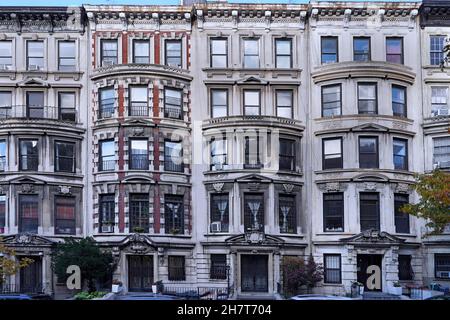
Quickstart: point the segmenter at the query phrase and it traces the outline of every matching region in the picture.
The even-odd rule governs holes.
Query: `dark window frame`
[[[255,169],[261,168],[263,167],[262,158],[261,148],[260,144],[261,136],[259,135],[259,131],[256,131],[256,136],[252,135],[244,136],[244,169]],[[250,156],[255,154],[254,153],[250,153],[250,139],[256,139],[256,145],[257,143],[256,152],[256,163],[252,164],[251,162],[250,164]]]
[[[59,91],[58,94],[58,118],[63,121],[77,122],[76,121],[77,116],[76,107],[76,101],[77,95],[75,91]],[[68,107],[63,108],[61,96],[65,94],[69,95],[73,95],[74,99],[74,103],[73,108],[66,108]],[[66,118],[68,114],[70,118]],[[71,111],[72,112],[67,112],[67,111]]]
[[[243,108],[243,112],[244,116],[260,116],[261,114],[261,110],[262,94],[261,89],[244,89],[242,90]],[[258,92],[258,104],[257,106],[253,105],[246,105],[246,101],[245,96],[246,92]],[[258,108],[258,114],[256,115],[251,115],[247,114],[246,110],[247,106],[249,108]]]
[[[323,232],[345,232],[345,200],[343,192],[333,192],[331,193],[323,193]],[[340,226],[341,230],[327,230],[329,225],[328,219],[335,219],[340,218],[341,220]],[[332,208],[328,203],[334,202],[335,205],[339,200],[340,202],[339,210],[340,210],[339,214],[331,214],[327,211]],[[333,197],[340,197],[340,199],[326,199]]]
[[[396,84],[392,84],[391,89],[392,111],[394,116],[405,118],[407,118],[407,87],[400,85]],[[394,89],[400,90],[404,91],[404,99],[403,108],[404,112],[402,113],[396,113],[394,110],[394,104],[401,104],[398,102],[394,102],[393,93]]]
[[[213,68],[228,68],[228,38],[226,37],[212,37],[211,36],[209,45],[210,49],[210,67]],[[216,41],[225,41],[225,54],[222,53],[222,54],[213,53],[213,42]],[[213,58],[214,56],[225,57],[225,67],[217,67],[213,66]]]
[[[150,221],[150,197],[148,193],[136,193],[129,193],[129,232],[138,232],[137,229],[139,229],[139,232],[145,233],[149,233]]]
[[[45,67],[45,41],[43,40],[26,40],[26,64],[27,70],[31,70],[30,67],[30,58],[41,59],[42,59],[42,69],[46,68]],[[30,56],[29,51],[29,43],[33,43],[31,42],[38,43],[42,43],[43,45],[42,56]]]
[[[376,225],[371,227],[369,229],[373,229],[380,230],[381,223],[380,202],[380,193],[378,192],[360,192],[359,195],[359,208],[360,224],[361,232],[368,230],[368,229],[363,229],[363,218],[361,214],[363,213],[361,209],[363,201],[376,201]],[[364,196],[370,197],[371,196],[376,196],[376,199],[363,199]],[[366,217],[365,218],[364,220],[373,220]]]
[[[0,234],[3,234],[5,231],[6,225],[7,227],[6,220],[7,212],[6,212],[8,201],[8,199],[4,193],[0,194]]]
[[[243,45],[242,52],[242,67],[245,69],[257,69],[261,68],[261,50],[260,41],[261,41],[259,37],[243,37],[242,40],[242,47]],[[257,54],[246,54],[245,46],[245,42],[247,41],[255,41],[258,43],[258,47]],[[246,61],[245,57],[247,56],[252,57],[258,57],[258,66],[256,67],[247,67],[245,61]]]
[[[289,118],[292,119],[294,115],[294,90],[292,89],[276,89],[275,92],[275,99],[276,115],[277,117],[281,117],[279,114],[279,108],[287,109],[290,108],[290,113],[291,113]],[[279,106],[278,103],[278,93],[280,93],[281,92],[289,92],[290,96],[290,106]]]
[[[210,196],[210,224],[214,222],[220,222],[221,224],[221,231],[219,232],[213,232],[216,233],[228,233],[229,231],[230,215],[230,207],[229,193],[225,192],[221,193],[211,193]],[[216,219],[220,216],[220,212],[217,208],[216,210],[217,204],[216,206],[217,202],[215,202],[215,198],[218,198],[219,200],[224,199],[227,201],[227,206],[225,210],[221,221],[220,219]],[[212,229],[210,227],[210,232],[213,233]]]
[[[399,209],[402,206],[409,203],[409,196],[406,194],[402,194],[394,193],[394,221],[395,229],[396,233],[406,234],[410,234],[410,221],[409,214],[407,213],[400,212]],[[404,227],[406,229],[401,229]]]
[[[378,83],[376,82],[358,82],[357,85],[357,100],[358,110],[358,114],[371,115],[378,115]],[[361,99],[360,96],[359,90],[360,86],[370,86],[375,87],[375,99]],[[368,101],[366,102],[375,101],[375,111],[373,112],[362,112],[360,108],[360,102],[364,102],[362,101]]]
[[[218,170],[220,170],[215,167],[218,163],[219,162],[214,162],[215,157],[220,156],[218,157],[222,156],[224,158],[224,162],[220,164],[223,165],[227,165],[228,163],[228,141],[225,135],[222,135],[221,139],[216,139],[215,137],[211,138],[210,143],[209,141],[210,147],[210,157],[211,161],[210,164],[210,169],[213,170],[213,169]],[[213,153],[213,149],[212,146],[215,141],[224,141],[225,147],[224,153]]]
[[[230,115],[229,114],[229,90],[226,88],[211,88],[210,91],[210,110],[211,118],[216,118],[214,115],[214,107],[217,106],[222,106],[220,105],[214,105],[213,102],[214,99],[213,98],[214,93],[223,92],[227,93],[226,94],[226,106],[225,104],[226,110],[226,116]]]
[[[180,55],[178,56],[171,56],[168,58],[179,58],[179,65],[177,65],[178,68],[182,68],[183,66],[183,44],[182,39],[168,39],[164,40],[164,62],[166,66],[170,66],[175,67],[174,65],[170,65],[168,64],[168,60],[167,47],[168,43],[179,43],[180,45]]]
[[[337,169],[343,169],[343,137],[331,137],[329,138],[323,138],[322,141],[322,170]],[[335,167],[329,166],[331,165],[326,165],[327,158],[326,160],[325,158],[326,154],[325,153],[325,142],[327,141],[331,141],[333,140],[340,140],[340,156],[339,165]]]
[[[184,195],[170,194],[164,194],[164,208],[165,234],[184,234],[186,226],[185,225],[185,214],[184,210],[185,208],[184,199]],[[175,216],[175,212],[167,205],[170,203],[174,203],[180,205],[177,210],[177,212],[180,216],[177,223]]]
[[[210,257],[210,279],[217,280],[226,280],[227,278],[227,259],[226,254],[211,254]]]
[[[56,172],[60,172],[75,173],[76,169],[76,143],[74,142],[69,141],[55,140],[54,143],[54,171]],[[70,171],[65,170],[57,169],[57,167],[61,167],[58,163],[58,158],[57,149],[59,144],[64,144],[71,145],[73,148],[72,166],[72,170]],[[70,157],[64,156],[61,158],[67,159]]]
[[[150,41],[147,39],[133,39],[132,42],[132,46],[133,50],[132,59],[133,63],[138,64],[150,64],[150,54],[151,50]],[[141,43],[148,44],[148,55],[146,56],[137,56],[136,53],[136,44],[138,44]],[[148,58],[148,62],[136,62],[136,58]]]
[[[379,168],[379,137],[377,136],[368,136],[362,135],[358,137],[358,156],[359,168],[364,169],[375,169]],[[361,139],[375,139],[376,152],[374,153],[376,156],[376,162],[374,166],[365,167],[367,166],[361,166]],[[364,153],[367,154],[374,154],[372,153]]]
[[[77,51],[76,53],[77,46],[77,42],[74,40],[58,40],[58,70],[61,71],[76,71],[76,65]],[[60,48],[61,43],[73,43],[75,51],[74,49],[73,57],[61,57],[61,46]],[[73,60],[73,65],[74,66],[70,65],[74,69],[66,70],[61,69],[61,61],[64,60]]]
[[[109,142],[113,142],[114,150],[115,148],[115,143],[114,139],[103,139],[105,140],[100,140],[98,144],[99,144],[99,168],[98,166],[99,171],[114,171],[115,169],[115,167],[116,159],[112,160],[105,160],[108,161],[112,161],[114,164],[114,168],[112,169],[105,169],[103,157],[104,157],[103,152],[103,143]],[[115,151],[113,155],[115,159]],[[107,155],[110,156],[112,155]]]
[[[47,107],[45,107],[45,92],[41,90],[29,90],[27,91],[26,92],[26,117],[29,118],[43,119],[44,118],[52,118],[51,110]],[[31,101],[30,96],[34,94],[39,94],[42,98],[42,104],[34,105],[36,104],[31,104],[30,99]]]
[[[354,36],[352,40],[353,40],[353,61],[366,62],[371,61],[371,37],[369,36]],[[368,42],[368,52],[366,53],[356,53],[355,50],[355,40],[367,40]],[[367,60],[356,60],[356,55],[363,56],[367,55]]]
[[[164,117],[167,118],[173,119],[182,120],[184,115],[183,108],[183,90],[178,88],[172,87],[164,87]],[[167,91],[175,91],[180,93],[180,105],[177,105],[170,103],[167,102]],[[178,108],[180,109],[176,112],[180,112],[178,117],[173,117],[169,116],[171,111],[169,109],[175,110]]]
[[[115,95],[114,88],[113,86],[107,86],[109,87],[104,87],[99,89],[98,91],[99,113],[99,117],[97,118],[101,119],[110,118],[114,116],[116,99],[114,95]],[[102,97],[105,91],[109,91],[108,90],[113,92],[113,97],[104,99]],[[109,101],[107,104],[106,101]],[[108,100],[112,100],[112,103],[111,101]]]
[[[149,90],[147,86],[145,85],[132,85],[128,87],[129,92],[128,107],[129,116],[144,116],[144,117],[149,115]],[[136,88],[144,89],[142,88],[146,89],[146,99],[145,101],[133,100],[133,95],[132,93],[133,89],[138,89]],[[136,113],[136,107],[138,111]]]
[[[149,168],[149,143],[148,138],[130,138],[129,140],[129,144],[128,161],[129,169],[134,170],[148,170]],[[146,150],[145,157],[141,157],[144,159],[137,159],[138,163],[142,161],[143,164],[135,166],[133,164],[133,157],[137,156],[138,155],[133,155],[132,142],[135,141],[143,141],[147,142],[146,145]]]
[[[280,144],[278,158],[279,156],[279,169],[280,171],[284,171],[295,172],[296,170],[296,163],[297,157],[296,153],[297,149],[297,142],[295,139],[291,138],[284,137],[280,137],[279,140],[279,146]],[[281,151],[281,142],[284,141],[290,143],[292,148],[292,154],[282,154]],[[286,158],[290,159],[290,163],[291,163],[290,169],[285,168],[285,167],[281,168],[282,159],[284,159]]]
[[[9,64],[5,63],[4,65],[9,66],[11,67],[13,64],[13,49],[12,40],[0,40],[0,43],[5,43],[9,42],[10,46],[11,56],[0,56],[0,59],[10,59],[10,63]]]
[[[174,141],[169,139],[165,139],[164,142],[164,171],[173,172],[179,172],[183,173],[184,171],[184,159],[183,142],[181,141]],[[169,143],[167,142],[173,143],[177,143],[181,145],[181,151],[179,156],[181,159],[181,163],[178,164],[171,161],[172,165],[172,168],[169,168],[168,161],[168,159],[172,157],[172,155],[167,154],[166,149],[167,151],[166,143]]]
[[[169,255],[168,258],[168,280],[171,281],[186,281],[186,260],[185,256],[177,255]],[[175,262],[178,265],[174,265]],[[175,261],[178,260],[177,262]]]
[[[324,263],[324,277],[323,279],[324,283],[329,284],[338,284],[342,283],[342,258],[341,254],[325,254],[323,255]],[[329,268],[329,266],[327,264],[327,257],[339,257],[339,268]],[[330,270],[339,270],[338,275],[339,273],[339,280],[337,281],[331,281],[329,278],[328,280],[328,275],[327,271]]]
[[[296,234],[297,232],[298,221],[297,220],[298,216],[297,211],[297,199],[296,195],[291,194],[287,194],[279,193],[278,197],[279,229],[280,233],[287,234]],[[284,227],[284,221],[283,223],[284,217],[281,207],[284,200],[287,204],[289,202],[292,204],[291,209],[293,209],[290,215],[286,219],[287,223]]]
[[[19,233],[28,232],[37,234],[39,229],[39,210],[39,195],[37,194],[19,194],[18,197],[18,225]],[[35,203],[36,205],[36,211],[37,217],[35,218],[26,218],[24,219],[35,220],[36,225],[32,227],[36,227],[35,228],[34,230],[24,230],[24,221],[23,214],[22,199],[29,197],[28,198],[34,197],[36,201],[35,202],[27,201],[27,203]]]
[[[54,213],[55,211],[54,218],[54,226],[55,234],[71,235],[75,235],[76,233],[77,210],[76,199],[74,196],[66,196],[57,195],[54,199]],[[73,219],[70,219],[58,218],[58,200],[62,200],[63,199],[69,200],[73,201],[72,205],[73,207],[74,215]],[[71,232],[59,232],[58,222],[62,222],[60,220],[70,221],[73,222],[73,228]],[[67,206],[69,204],[67,203],[63,203]]]
[[[403,170],[408,171],[409,167],[409,159],[408,154],[409,152],[408,139],[406,139],[394,137],[392,141],[393,141],[393,156],[394,170]],[[404,143],[405,147],[405,156],[397,155],[395,154],[394,147],[394,143],[395,141]],[[403,159],[403,167],[401,168],[396,167],[395,162],[395,157],[402,157]]]
[[[288,69],[293,67],[293,43],[292,38],[288,37],[284,37],[280,38],[276,38],[274,39],[275,49],[275,68],[280,68],[278,64],[278,57],[284,57],[288,56],[289,58],[289,67],[287,68],[282,68],[284,69]],[[278,42],[289,42],[290,46],[290,53],[288,54],[278,54],[277,52],[278,46]]]
[[[8,150],[8,144],[6,140],[7,139],[0,139],[0,145],[4,144],[5,148],[5,153],[3,156],[0,152],[0,172],[6,171],[5,170],[5,168],[7,164]]]
[[[387,60],[389,55],[393,55],[397,56],[400,54],[396,54],[388,53],[388,40],[400,40],[401,42],[401,54],[400,52],[401,62],[398,64],[404,64],[404,37],[398,37],[394,36],[396,37],[386,37],[385,43],[386,45],[386,50],[385,55],[386,53],[386,61],[389,62],[391,62]],[[390,63],[394,63],[396,62],[392,62]]]
[[[99,197],[99,213],[98,211],[99,219],[98,217],[99,223],[99,233],[114,233],[115,223],[115,194],[113,193],[109,193],[107,194],[100,194]],[[112,227],[111,231],[107,232],[103,232],[102,229],[103,225],[112,225]],[[105,209],[109,209],[105,213],[105,215],[109,216],[109,220],[105,221],[104,213]],[[112,212],[109,211],[112,209]]]
[[[104,64],[104,58],[106,57],[115,59],[115,63],[114,61],[111,65],[114,65],[119,64],[119,46],[118,39],[102,38],[104,39],[100,39],[100,67],[108,66]],[[113,55],[109,55],[105,56],[104,53],[104,45],[106,42],[115,43],[116,47],[116,51],[115,49],[116,54],[115,56]],[[111,51],[115,51],[113,50],[108,50]]]
[[[265,220],[266,209],[265,200],[265,196],[263,192],[244,192],[242,197],[243,205],[244,225],[244,229],[246,233],[249,229],[251,231],[264,232],[265,228],[266,218]],[[247,196],[252,197],[260,197],[260,206],[258,207],[257,218],[258,228],[254,225],[252,226],[254,219],[250,210],[246,204],[248,199]]]
[[[27,139],[29,138],[25,138],[23,139],[19,139],[19,148],[18,152],[19,156],[19,171],[38,171],[39,169],[40,157],[39,152],[40,154],[40,143],[39,139],[33,139],[35,138]],[[24,141],[33,142],[31,141],[36,141],[37,154],[33,155],[32,154],[31,158],[36,158],[36,166],[33,165],[33,168],[29,169],[29,165],[27,162],[27,169],[23,169],[22,158],[24,156],[28,159],[30,157],[28,154],[26,155],[22,155],[22,148],[21,146],[22,142],[26,142]]]
[[[414,280],[414,274],[413,269],[411,264],[412,260],[412,256],[410,255],[403,255],[399,254],[398,257],[398,267],[399,271],[398,273],[398,277],[400,281],[409,281]],[[402,268],[404,264],[407,266],[407,270],[406,270]]]
[[[434,256],[434,275],[436,279],[449,279],[447,278],[441,277],[437,274],[439,267],[437,261],[438,263],[438,259],[446,259],[444,260],[450,261],[450,253],[435,253]],[[448,271],[449,272],[450,272],[450,268],[449,266]],[[447,264],[444,265],[447,266]],[[446,272],[448,272],[447,271],[443,271]],[[450,266],[450,262],[449,265]]]
[[[339,37],[337,36],[321,36],[321,51],[320,49],[321,57],[321,64],[336,63],[340,62],[339,61]],[[325,63],[323,58],[324,54],[323,49],[323,40],[334,40],[336,44],[336,49],[335,53],[329,53],[325,53],[325,55],[333,55],[333,54],[337,57],[336,58],[334,62],[331,62]]]
[[[333,84],[321,86],[321,117],[328,117],[341,116],[342,114],[342,84],[340,83],[338,84]],[[332,88],[330,87],[339,87],[339,100],[335,101],[333,101],[333,103],[339,101],[339,110],[340,110],[338,115],[326,116],[324,116],[324,98],[323,100],[324,94],[324,89],[328,88]]]
[[[430,35],[430,40],[429,45],[430,43],[430,53],[429,51],[430,57],[430,65],[435,66],[439,66],[442,62],[444,58],[444,54],[442,50],[436,50],[432,48],[432,39],[435,38],[443,38],[443,46],[445,46],[445,40],[446,36],[445,35],[441,35],[433,34],[434,35]],[[439,63],[435,63],[435,57],[432,56],[436,55],[441,58],[439,58]]]

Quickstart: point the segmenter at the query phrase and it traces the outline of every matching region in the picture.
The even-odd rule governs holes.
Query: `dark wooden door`
[[[27,258],[34,260],[31,264],[24,268],[20,269],[20,293],[37,293],[42,292],[42,261],[41,257],[31,256]],[[20,258],[26,258],[21,256]]]
[[[364,285],[365,290],[372,291],[381,291],[382,275],[382,255],[368,255],[362,254],[364,255],[358,255],[357,258],[357,280]],[[367,281],[368,277],[372,274],[368,274],[367,271],[368,267],[372,265],[377,265],[380,269],[380,288],[378,289],[369,289],[367,286]]]
[[[145,256],[133,255],[128,257],[128,285],[129,291],[151,291],[151,287],[153,283],[153,256]]]
[[[268,292],[268,255],[241,255],[241,290],[244,292]]]

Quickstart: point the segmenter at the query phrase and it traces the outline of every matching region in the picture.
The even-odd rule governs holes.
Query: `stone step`
[[[363,300],[402,300],[400,296],[395,295],[381,292],[364,292],[363,295]]]

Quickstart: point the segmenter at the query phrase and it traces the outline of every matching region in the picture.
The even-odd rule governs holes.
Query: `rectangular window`
[[[222,117],[226,117],[228,114],[228,90],[226,89],[212,89],[211,92],[211,117],[213,118]]]
[[[165,195],[164,201],[164,205],[165,233],[168,234],[184,234],[184,214],[183,195]]]
[[[229,232],[229,196],[227,192],[223,194],[211,194],[211,206],[210,210],[211,216],[210,218],[211,222],[210,228],[210,232],[214,233],[221,232]]]
[[[181,40],[166,40],[165,43],[165,61],[166,65],[181,68],[182,66],[182,44]]]
[[[392,85],[392,106],[393,114],[394,116],[403,117],[407,118],[407,114],[406,93],[406,87],[396,85]]]
[[[228,57],[227,38],[211,38],[210,46],[210,66],[213,68],[227,68],[228,66]]]
[[[115,110],[114,109],[115,102],[115,95],[114,88],[112,87],[106,87],[108,88],[103,88],[99,90],[99,119],[110,118],[114,115]]]
[[[171,281],[184,281],[186,280],[185,267],[185,257],[183,256],[168,256],[168,280]]]
[[[246,136],[245,139],[245,148],[244,153],[245,157],[244,168],[247,169],[251,169],[260,168],[262,167],[261,158],[261,154],[260,137],[256,134],[257,135],[250,136]]]
[[[0,140],[0,171],[5,171],[6,167],[6,161],[7,157],[6,148],[6,141],[4,140]]]
[[[63,142],[55,142],[55,172],[68,172],[72,173],[75,172],[75,143]]]
[[[19,197],[19,232],[26,232],[36,234],[38,233],[38,216],[39,200],[38,195],[25,195],[21,194]]]
[[[296,233],[297,223],[296,200],[295,195],[284,195],[280,194],[279,199],[279,217],[280,233],[287,233],[292,234]]]
[[[55,234],[75,235],[76,231],[75,198],[73,197],[66,197],[56,196],[55,199]]]
[[[259,39],[254,38],[250,38],[248,39],[244,39],[243,42],[244,49],[243,52],[244,53],[243,66],[245,68],[259,68],[260,66],[259,49]]]
[[[51,116],[48,112],[48,108],[45,110],[44,105],[44,92],[36,91],[30,91],[26,93],[26,100],[27,118],[34,118],[41,119],[51,117]],[[45,115],[46,112],[44,112],[47,110],[47,115],[46,113]]]
[[[276,59],[275,57],[276,68],[292,68],[292,39],[282,38],[278,39],[275,39],[275,47]]]
[[[133,63],[142,64],[149,64],[150,62],[150,44],[148,40],[133,40]]]
[[[58,70],[63,71],[72,71],[76,70],[76,42],[74,41],[59,41],[58,44],[58,51],[59,55],[58,60]]]
[[[394,209],[395,225],[396,233],[402,233],[406,234],[410,233],[409,213],[404,213],[399,209],[403,206],[409,203],[409,199],[408,195],[402,194],[394,194]]]
[[[223,170],[225,165],[227,164],[227,142],[226,138],[218,139],[213,138],[210,143],[211,153],[211,170]]]
[[[118,64],[118,44],[117,40],[109,39],[102,39],[100,43],[101,47],[101,67],[106,66]]]
[[[129,168],[135,170],[148,170],[149,163],[148,162],[148,139],[131,139],[130,142]]]
[[[378,151],[378,137],[369,137],[363,136],[365,137],[359,137],[359,168],[379,168]]]
[[[393,138],[393,155],[394,169],[399,170],[408,170],[408,141],[404,139]]]
[[[261,103],[261,94],[260,90],[244,90],[243,92],[244,108],[244,115],[260,115]]]
[[[0,195],[0,234],[2,234],[5,232],[6,220],[6,196],[4,195]]]
[[[182,119],[182,91],[177,89],[165,88],[164,93],[164,115],[166,118],[181,119]]]
[[[361,232],[372,229],[376,230],[380,230],[380,224],[379,201],[379,193],[360,193],[360,220]]]
[[[99,142],[99,148],[100,146],[99,155],[100,160],[99,163],[99,171],[113,171],[115,168],[115,145],[114,140],[105,140]]]
[[[293,91],[291,90],[276,90],[276,108],[277,116],[280,117],[288,118],[292,119],[293,117]]]
[[[353,60],[356,61],[370,61],[371,59],[371,55],[370,46],[371,46],[369,37],[354,37],[353,40]]]
[[[342,169],[343,167],[342,141],[342,138],[327,138],[322,140],[323,155],[322,164],[322,170],[333,169]]]
[[[390,37],[386,38],[386,61],[389,62],[395,63],[402,64],[404,63],[403,52],[403,38],[395,37]]]
[[[164,148],[164,171],[180,172],[184,172],[183,163],[183,155],[182,142],[165,141]]]
[[[42,70],[44,67],[44,41],[27,41],[27,70],[34,71],[38,70]]]
[[[295,145],[295,141],[293,140],[281,138],[279,140],[279,170],[290,171],[295,171],[296,167],[296,159],[295,152],[296,154]]]
[[[338,62],[338,37],[321,37],[321,63],[323,64],[334,63]]]
[[[413,280],[414,278],[414,274],[411,263],[411,255],[399,255],[398,258],[398,268],[399,270],[398,277],[400,281],[404,281]]]
[[[433,65],[440,65],[444,58],[443,47],[444,49],[445,36],[443,35],[437,35],[433,36],[430,36],[430,64]]]
[[[359,114],[377,114],[377,84],[373,83],[358,83],[358,108]]]
[[[12,41],[9,41],[3,40],[1,41],[0,42],[0,70],[7,70],[11,69],[13,63],[12,54]]]
[[[99,232],[104,233],[110,233],[114,232],[115,218],[115,194],[104,194],[100,195],[99,208]]]
[[[449,279],[450,277],[450,254],[440,254],[440,253],[434,255],[435,270],[435,277],[439,279]]]
[[[433,138],[434,149],[433,154],[433,164],[438,167],[441,168],[450,168],[450,137],[440,137],[438,138]]]
[[[431,90],[431,112],[433,117],[440,116],[446,116],[450,115],[448,104],[448,96],[449,98],[448,91],[448,87],[432,87]]]
[[[73,92],[59,92],[58,94],[59,120],[74,122],[76,121],[76,102],[75,93]]]
[[[322,100],[321,98],[322,104],[322,117],[338,116],[341,115],[342,96],[341,91],[341,84],[333,85],[322,86],[321,90]]]
[[[323,210],[324,232],[344,232],[344,198],[343,193],[323,193]]]
[[[129,228],[130,232],[136,232],[149,233],[149,194],[130,194],[130,207]]]
[[[324,254],[324,283],[333,283],[331,284],[341,283],[341,255],[339,254]]]
[[[264,194],[260,193],[244,193],[244,227],[245,231],[258,231],[263,232],[265,223],[264,218]]]
[[[4,118],[2,119],[8,118],[15,115],[12,112],[12,92],[10,91],[0,91],[0,119]]]
[[[226,255],[224,254],[211,254],[210,259],[211,263],[210,268],[210,279],[223,280],[227,279],[227,274]]]
[[[133,86],[129,88],[130,99],[129,97],[129,116],[148,116],[148,112],[149,108],[148,103],[148,88],[144,86]]]
[[[37,171],[39,163],[39,157],[38,140],[19,140],[19,146],[20,144],[19,153],[19,160],[20,158],[19,169],[22,171]]]

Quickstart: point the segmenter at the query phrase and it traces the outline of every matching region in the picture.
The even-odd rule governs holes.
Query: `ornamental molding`
[[[22,184],[21,187],[21,192],[24,193],[33,193],[34,191],[34,185],[32,184]]]
[[[70,195],[71,193],[71,186],[60,186],[58,187],[59,189],[59,193],[65,195]]]
[[[219,183],[214,183],[213,185],[213,189],[217,192],[221,192],[223,190],[224,184],[223,182]]]
[[[286,193],[292,193],[294,189],[295,186],[292,184],[283,184],[283,188]]]
[[[323,192],[342,192],[346,190],[348,186],[348,183],[336,182],[329,182],[325,183],[322,183],[318,184],[318,188]]]

